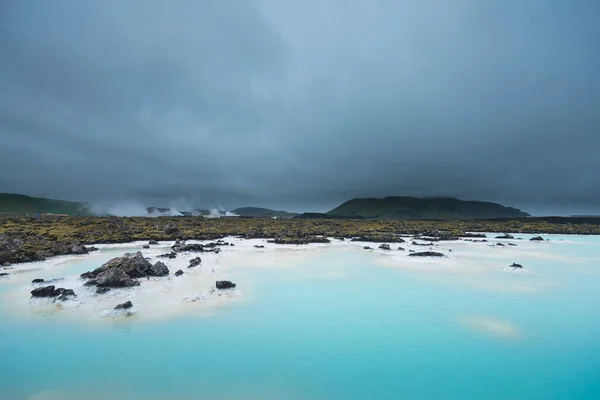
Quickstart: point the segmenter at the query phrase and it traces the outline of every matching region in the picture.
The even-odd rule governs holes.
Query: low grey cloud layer
[[[167,205],[174,202],[210,207],[264,206],[293,210],[327,210],[352,197],[376,197],[389,195],[446,196],[502,202],[537,213],[600,212],[600,53],[598,49],[600,2],[583,0],[429,1],[416,0],[340,1],[309,0],[300,2],[274,0],[128,1],[5,1],[0,6],[0,191],[86,201],[113,202],[137,201],[149,205]]]

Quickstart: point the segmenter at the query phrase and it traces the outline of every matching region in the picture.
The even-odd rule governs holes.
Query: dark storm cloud
[[[301,210],[326,210],[353,196],[444,195],[503,202],[535,212],[597,211],[600,183],[600,59],[597,43],[600,32],[595,20],[600,8],[595,1],[416,1],[202,1],[3,1],[0,7],[0,191],[91,201],[138,201],[147,204],[180,203],[228,207],[255,205]]]

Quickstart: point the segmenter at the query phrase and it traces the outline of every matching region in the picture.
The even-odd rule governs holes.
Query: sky
[[[243,206],[262,206],[293,211],[326,211],[353,197],[414,196],[454,196],[462,199],[493,201],[520,208],[533,214],[600,213],[600,7],[597,0],[302,0],[187,0],[167,1],[139,0],[4,0],[0,2],[0,191],[105,204],[135,204],[233,208]]]

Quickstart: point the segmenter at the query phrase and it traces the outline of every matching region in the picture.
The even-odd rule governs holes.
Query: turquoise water
[[[596,237],[552,237],[551,244],[541,244],[540,256],[526,259],[530,274],[515,274],[503,270],[505,259],[494,260],[498,267],[476,275],[438,274],[380,266],[368,252],[321,251],[317,257],[287,268],[249,269],[255,286],[251,298],[222,307],[211,317],[188,315],[163,321],[148,322],[135,318],[100,324],[73,323],[46,313],[19,317],[0,304],[0,398],[6,399],[295,399],[600,399],[600,240]],[[490,327],[481,321],[503,321]],[[534,290],[508,290],[520,285]],[[507,290],[491,289],[489,282]],[[9,290],[5,283],[0,290]]]

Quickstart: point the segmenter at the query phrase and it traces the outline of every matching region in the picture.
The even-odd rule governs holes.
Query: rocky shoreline
[[[251,239],[265,239],[274,244],[290,244],[329,243],[331,238],[378,243],[404,243],[401,235],[427,242],[428,247],[437,242],[458,240],[462,238],[485,238],[484,232],[506,232],[501,238],[510,238],[512,233],[541,234],[545,233],[562,234],[600,234],[600,226],[587,224],[572,225],[517,221],[409,221],[305,220],[242,219],[216,219],[210,220],[194,217],[127,218],[107,217],[74,217],[38,219],[25,217],[0,217],[0,266],[42,260],[59,255],[85,254],[96,249],[88,246],[95,244],[125,243],[142,240],[149,241],[145,248],[164,240],[185,240],[214,241],[206,245],[175,245],[170,253],[163,254],[164,258],[175,258],[180,251],[217,252],[226,244],[221,240],[227,236]],[[533,241],[544,241],[537,236]]]

